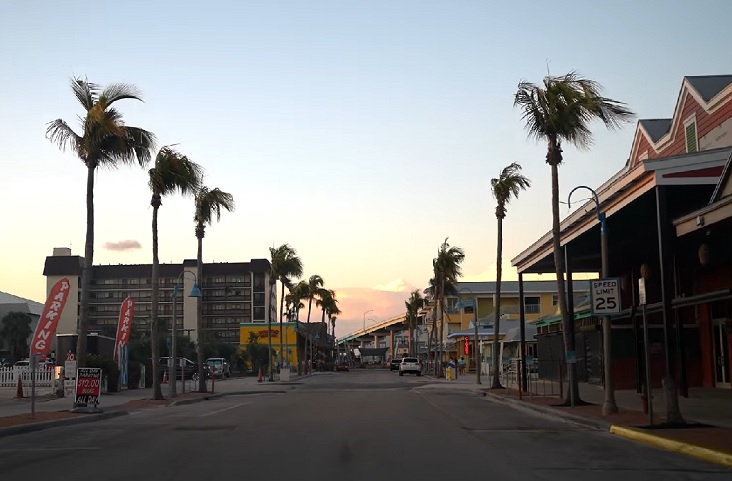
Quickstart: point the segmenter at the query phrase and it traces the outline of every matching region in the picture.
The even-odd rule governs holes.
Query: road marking
[[[244,402],[246,403],[242,403],[231,406],[221,409],[214,411],[209,412],[201,415],[198,417],[204,417],[216,414],[232,409],[246,405],[251,404],[251,402]]]
[[[27,452],[42,452],[65,451],[90,451],[102,449],[98,447],[60,447],[56,448],[50,447],[37,448],[29,447],[19,447],[17,448],[0,448],[0,453]]]

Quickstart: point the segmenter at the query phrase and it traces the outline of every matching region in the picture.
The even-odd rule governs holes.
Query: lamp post
[[[365,335],[366,327],[366,314],[375,310],[371,309],[366,311],[363,314],[363,329]]]
[[[464,290],[469,292],[472,296],[473,294],[471,289],[467,287],[462,287],[458,293],[459,298],[457,307],[461,309],[461,317],[463,307],[471,306],[473,307],[474,321],[473,320],[474,328],[474,335],[473,344],[474,358],[476,366],[476,384],[481,384],[481,366],[479,348],[479,334],[477,312],[477,299],[467,299],[468,303],[463,303],[462,298],[462,294]]]
[[[612,347],[611,320],[609,315],[603,316],[603,342],[605,391],[604,402],[602,408],[603,415],[607,415],[617,413],[618,409],[614,394],[614,385],[612,373]],[[591,192],[596,209],[598,221],[600,222],[601,236],[601,276],[605,279],[609,277],[609,264],[608,241],[606,218],[605,213],[600,211],[600,203],[597,193],[592,188],[582,185],[574,188],[568,195],[568,207],[571,206],[571,197],[574,192],[579,189],[585,189]],[[573,370],[570,370],[571,375],[574,375]],[[570,383],[570,390],[573,392],[572,388]],[[573,378],[569,381],[573,382]]]
[[[177,397],[177,365],[176,361],[177,339],[177,298],[180,294],[181,289],[178,284],[183,276],[187,273],[192,275],[194,279],[194,284],[188,296],[198,298],[202,297],[196,274],[192,272],[184,270],[177,276],[172,294],[173,304],[171,343],[171,351],[169,369],[172,375],[170,377],[170,397]],[[183,383],[186,370],[182,369]]]

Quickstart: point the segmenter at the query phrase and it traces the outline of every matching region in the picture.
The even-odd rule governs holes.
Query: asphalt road
[[[180,407],[149,409],[106,421],[0,438],[0,471],[2,480],[42,478],[63,481],[98,479],[109,481],[207,481],[237,479],[372,481],[376,479],[390,481],[452,479],[473,479],[582,481],[731,480],[728,470],[595,431],[524,413],[469,393],[426,387],[429,380],[380,371],[356,371],[312,376],[287,393],[239,395]]]

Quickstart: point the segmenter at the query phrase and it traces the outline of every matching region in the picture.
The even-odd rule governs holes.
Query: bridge
[[[378,337],[392,333],[402,331],[407,329],[405,314],[402,314],[371,325],[340,338],[336,341],[339,345],[359,343],[368,339],[369,341],[376,337]]]

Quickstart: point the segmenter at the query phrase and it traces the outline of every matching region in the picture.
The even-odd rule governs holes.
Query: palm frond
[[[134,85],[125,83],[114,83],[108,85],[104,88],[99,96],[99,102],[107,107],[120,100],[129,99],[137,100],[143,102],[141,91]]]
[[[68,148],[70,148],[84,161],[85,159],[83,153],[83,140],[63,119],[57,119],[48,123],[46,131],[46,137],[52,142],[58,145],[61,150],[64,151]]]
[[[155,145],[155,135],[141,128],[121,126],[119,134],[116,134],[112,131],[105,135],[100,143],[101,148],[97,158],[98,163],[101,167],[112,168],[116,168],[122,165],[128,165],[137,164],[142,167],[146,166],[152,158],[152,151]]]
[[[182,195],[188,195],[196,191],[200,188],[203,176],[203,168],[178,151],[169,146],[163,146],[156,156],[154,166],[149,172],[149,179],[148,183],[153,194],[163,196],[178,192]]]
[[[84,108],[87,111],[91,110],[97,102],[100,86],[96,84],[92,83],[87,80],[76,77],[72,77],[70,83],[72,91],[79,102]]]
[[[524,190],[531,186],[531,181],[520,173],[522,168],[518,163],[515,162],[503,168],[498,178],[491,179],[491,188],[493,195],[497,202],[496,213],[497,217],[504,218],[506,211],[506,206],[510,201],[512,197],[518,197],[521,190]]]
[[[194,220],[198,223],[204,225],[211,225],[214,219],[219,222],[222,210],[233,212],[235,209],[235,203],[232,195],[217,188],[211,189],[207,187],[201,187],[195,197],[195,211]]]

